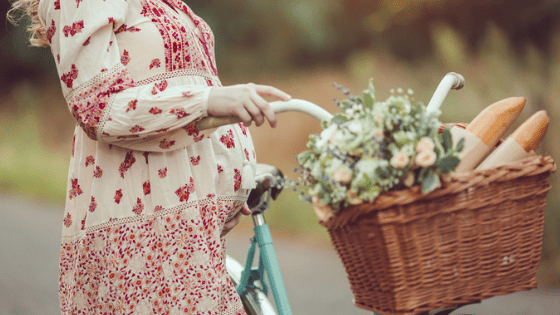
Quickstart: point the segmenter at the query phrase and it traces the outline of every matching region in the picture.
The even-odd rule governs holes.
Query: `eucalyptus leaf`
[[[310,159],[314,156],[314,153],[310,151],[303,151],[305,152],[301,152],[297,157],[299,164],[302,165],[304,164]]]
[[[355,104],[350,100],[346,99],[341,102],[341,106],[342,110],[347,110],[345,109],[353,108],[351,107]]]
[[[376,174],[379,178],[384,179],[388,178],[390,174],[389,173],[385,168],[383,168],[379,167],[375,169],[375,172]]]
[[[450,150],[451,149],[453,145],[451,132],[450,131],[451,127],[446,127],[442,132],[443,146],[446,152]]]
[[[367,190],[372,186],[372,182],[371,181],[367,175],[363,173],[358,173],[357,177],[353,180],[352,184],[352,188],[356,188],[360,190]]]
[[[465,138],[463,136],[458,142],[456,148],[457,152],[461,152],[463,150],[465,142]]]
[[[363,95],[364,103],[364,107],[370,109],[372,108],[374,103],[374,99],[371,94],[370,95],[368,90],[365,90]]]
[[[375,89],[373,83],[373,78],[370,78],[369,81],[368,88],[370,93],[375,100]]]
[[[348,119],[345,115],[341,113],[337,113],[332,117],[331,122],[338,124],[341,124],[348,121]]]
[[[418,182],[422,182],[424,179],[428,171],[428,169],[424,168],[422,168],[419,172],[417,179]]]
[[[366,191],[364,191],[359,194],[359,198],[367,202],[373,202],[379,195],[382,191],[382,188],[376,185],[370,185],[369,189]]]
[[[441,185],[440,180],[437,174],[430,170],[429,170],[426,175],[426,176],[422,182],[422,192],[425,194],[429,193],[437,188]]]
[[[436,139],[436,141],[434,141],[434,150],[438,156],[445,154],[445,149],[442,145],[442,143],[438,140],[440,139]]]
[[[458,165],[459,165],[460,161],[459,157],[454,155],[448,155],[438,160],[435,164],[435,166],[439,172],[444,173],[450,173],[455,170]]]

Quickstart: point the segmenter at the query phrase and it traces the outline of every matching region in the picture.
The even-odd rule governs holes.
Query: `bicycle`
[[[274,201],[282,189],[283,173],[272,165],[258,164],[255,179],[258,186],[250,192],[248,204],[252,212],[252,217],[254,225],[254,232],[244,266],[230,256],[226,256],[226,266],[231,279],[234,284],[248,314],[255,315],[291,315],[292,313],[274,249],[270,229],[264,218],[264,213],[268,210],[271,197]],[[285,102],[274,102],[270,104],[275,113],[280,113],[288,111],[297,111],[306,113],[320,121],[332,119],[332,115],[317,105],[303,100],[292,100]],[[434,111],[439,109],[448,92],[452,89],[460,89],[464,84],[464,79],[456,73],[448,73],[439,85],[427,107],[427,111]],[[202,130],[239,122],[238,117],[210,117],[197,122],[197,129]],[[445,307],[428,312],[421,315],[446,315],[467,304]],[[257,245],[259,250],[257,267],[253,267]],[[268,298],[268,291],[272,291],[276,308]],[[270,285],[266,282],[265,277],[269,279]]]
[[[244,266],[229,256],[226,256],[226,266],[231,279],[234,284],[248,314],[255,315],[283,315],[292,314],[276,257],[269,228],[264,218],[264,212],[268,211],[271,197],[274,201],[282,190],[280,185],[283,179],[282,172],[272,165],[258,164],[256,177],[257,188],[252,191],[248,200],[249,207],[251,208],[255,235],[251,239],[251,243]],[[447,315],[463,305],[441,308],[425,314],[427,315]],[[268,298],[269,288],[265,280],[265,274],[268,278],[278,312],[277,312]],[[259,260],[256,267],[253,266],[257,245],[259,249]]]

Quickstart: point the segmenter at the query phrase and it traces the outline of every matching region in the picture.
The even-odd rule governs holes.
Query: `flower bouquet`
[[[363,96],[354,96],[337,103],[342,109],[329,121],[323,121],[323,131],[318,135],[311,135],[307,144],[308,150],[299,154],[298,158],[302,172],[301,182],[307,187],[307,197],[312,196],[313,203],[328,205],[334,214],[347,206],[374,202],[379,195],[390,190],[397,190],[420,184],[423,194],[428,193],[441,186],[441,176],[452,172],[460,162],[459,154],[465,142],[462,138],[454,148],[449,126],[438,134],[438,128],[442,125],[438,118],[440,111],[427,112],[424,105],[414,101],[412,89],[405,92],[401,89],[391,90],[391,96],[384,101],[377,101],[374,88],[370,79],[369,88],[363,91]]]
[[[384,101],[377,100],[371,81],[362,96],[356,97],[344,91],[348,98],[337,103],[342,110],[329,121],[323,121],[321,134],[309,136],[308,149],[298,155],[301,177],[290,185],[303,187],[301,196],[312,203],[321,223],[327,230],[347,273],[356,306],[382,314],[414,315],[441,307],[471,302],[498,295],[536,288],[535,274],[540,255],[546,195],[550,187],[546,177],[557,168],[550,156],[537,156],[483,171],[452,172],[460,162],[459,153],[464,147],[463,139],[454,143],[449,128],[444,128],[438,119],[439,111],[427,111],[423,105],[414,101],[413,92],[397,89]]]

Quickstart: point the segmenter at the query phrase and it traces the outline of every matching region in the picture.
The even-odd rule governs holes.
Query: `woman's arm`
[[[115,30],[123,25],[128,8],[126,0],[87,0],[83,1],[67,0],[45,0],[40,3],[39,14],[41,21],[47,29],[47,37],[54,55],[63,91],[70,111],[80,126],[91,139],[103,141],[130,148],[151,151],[165,151],[188,145],[200,138],[200,134],[185,129],[189,124],[206,115],[208,96],[212,86],[168,86],[165,80],[142,86],[136,86],[126,66],[126,58],[122,58],[115,35]]]
[[[128,8],[126,0],[87,0],[83,1],[67,0],[46,0],[40,4],[39,13],[42,22],[47,28],[47,35],[56,63],[62,86],[70,111],[86,134],[92,139],[132,149],[146,151],[167,151],[187,146],[201,139],[205,136],[194,127],[194,122],[205,116],[238,115],[248,124],[253,118],[259,126],[266,116],[273,126],[275,122],[274,114],[262,96],[268,95],[284,100],[289,99],[288,95],[272,87],[250,84],[227,87],[191,86],[171,86],[164,80],[137,87],[126,67],[126,59],[121,55],[114,32],[123,25]],[[213,130],[205,130],[206,135]]]

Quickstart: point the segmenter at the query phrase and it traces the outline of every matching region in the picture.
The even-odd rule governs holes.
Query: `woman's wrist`
[[[202,92],[202,100],[201,105],[202,117],[206,117],[209,116],[208,111],[208,106],[210,94],[214,87],[212,85],[210,88],[206,89]]]

